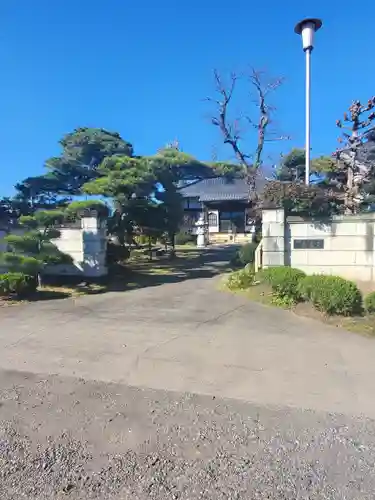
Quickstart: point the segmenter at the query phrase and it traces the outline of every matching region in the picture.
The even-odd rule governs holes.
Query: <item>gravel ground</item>
[[[231,400],[133,388],[125,386],[58,377],[42,377],[16,372],[0,372],[0,496],[1,500],[38,499],[214,499],[290,499],[297,500],[330,499],[373,499],[375,488],[374,464],[375,456],[375,421],[362,418],[302,411],[295,409],[259,407]]]

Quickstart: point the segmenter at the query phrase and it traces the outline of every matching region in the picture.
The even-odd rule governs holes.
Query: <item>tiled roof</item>
[[[223,177],[215,177],[206,179],[200,180],[182,188],[179,191],[184,198],[198,198],[201,202],[216,201],[246,201],[249,196],[249,187],[244,179]]]

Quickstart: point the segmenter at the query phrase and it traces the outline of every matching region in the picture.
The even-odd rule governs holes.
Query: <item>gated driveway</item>
[[[373,382],[375,378],[375,341],[296,316],[288,312],[252,303],[242,297],[218,290],[219,277],[210,278],[207,271],[226,259],[225,250],[217,249],[208,254],[199,273],[189,279],[123,292],[112,292],[102,295],[29,304],[0,309],[0,369],[45,374],[55,374],[143,387],[234,398],[260,404],[283,406],[375,416],[375,401],[373,397]]]

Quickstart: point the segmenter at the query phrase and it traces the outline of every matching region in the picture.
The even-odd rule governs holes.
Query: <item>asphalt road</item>
[[[183,278],[128,292],[118,292],[72,300],[53,301],[0,309],[0,500],[39,499],[223,499],[314,499],[347,500],[374,499],[374,477],[375,401],[373,397],[375,342],[283,311],[254,304],[241,297],[218,291],[214,272],[226,259],[225,251],[216,250],[209,253]]]

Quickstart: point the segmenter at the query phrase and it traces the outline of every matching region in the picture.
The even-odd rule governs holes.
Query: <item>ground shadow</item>
[[[35,302],[52,300],[65,299],[71,296],[71,294],[64,291],[54,290],[44,290],[42,289],[24,297],[11,296],[7,297],[1,297],[0,305],[13,305],[20,304],[26,301],[29,302]]]
[[[70,294],[68,292],[56,290],[46,290],[40,289],[27,299],[29,301],[44,301],[69,298]]]
[[[35,302],[62,299],[84,295],[91,295],[109,292],[123,292],[148,287],[158,286],[169,283],[176,283],[194,279],[210,278],[232,270],[232,262],[238,248],[237,244],[219,247],[211,247],[204,249],[193,247],[180,248],[172,259],[165,255],[155,256],[151,262],[147,255],[141,255],[126,262],[122,265],[112,266],[108,275],[104,278],[91,280],[77,276],[68,277],[63,275],[57,276],[49,275],[44,277],[45,289],[41,289],[27,298],[21,299],[10,298],[5,302],[10,303]]]
[[[158,286],[163,284],[180,282],[193,279],[211,278],[231,270],[231,263],[238,247],[234,245],[222,247],[211,247],[206,249],[188,248],[178,251],[176,257],[170,260],[166,257],[162,257],[153,261],[135,262],[129,262],[122,266],[117,266],[111,270],[107,282],[107,290],[117,292],[137,289],[140,288]]]

